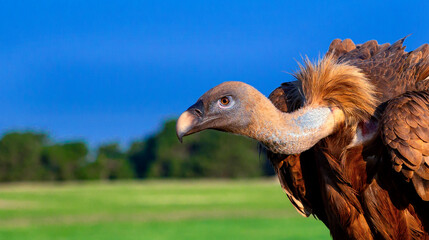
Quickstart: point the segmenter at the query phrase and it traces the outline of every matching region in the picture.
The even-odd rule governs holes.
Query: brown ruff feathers
[[[341,109],[344,113],[346,118],[346,125],[351,125],[364,120],[368,120],[375,110],[377,103],[375,95],[375,88],[369,81],[359,68],[343,63],[337,63],[335,58],[331,53],[314,64],[306,58],[303,65],[299,64],[300,70],[293,75],[299,82],[297,85],[300,89],[303,98],[306,105],[337,107]]]

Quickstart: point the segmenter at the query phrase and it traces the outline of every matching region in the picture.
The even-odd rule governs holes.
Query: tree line
[[[122,149],[118,143],[103,144],[94,151],[90,151],[86,143],[82,141],[72,141],[60,143],[53,142],[46,133],[30,132],[11,132],[4,134],[0,141],[0,181],[4,182],[17,181],[57,181],[80,180],[106,180],[140,178],[232,178],[265,176],[274,174],[271,167],[255,141],[243,137],[212,131],[207,131],[187,137],[182,144],[177,140],[175,133],[175,120],[165,121],[160,131],[146,138],[132,143],[128,149]]]

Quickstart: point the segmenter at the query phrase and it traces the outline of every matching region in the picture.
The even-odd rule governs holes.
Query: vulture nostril
[[[198,117],[202,117],[202,111],[196,108],[194,109],[193,110]]]

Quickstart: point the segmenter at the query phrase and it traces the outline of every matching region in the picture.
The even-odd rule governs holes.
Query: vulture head
[[[298,110],[291,113],[282,112],[274,106],[270,100],[257,90],[248,84],[241,82],[224,82],[210,90],[200,97],[195,104],[190,107],[179,117],[176,127],[176,133],[181,142],[183,137],[206,129],[213,129],[245,136],[258,140],[273,152],[287,154],[293,154],[300,153],[312,147],[321,139],[331,134],[335,129],[336,125],[344,120],[344,115],[340,109],[334,107],[324,106],[306,106]]]
[[[252,105],[256,102],[252,99],[257,91],[251,86],[241,82],[225,82],[213,88],[200,97],[195,104],[190,107],[180,116],[176,126],[177,136],[181,142],[183,136],[189,135],[206,129],[214,129],[222,131],[240,134],[243,134],[243,130],[248,129],[252,120],[252,109],[256,108]]]

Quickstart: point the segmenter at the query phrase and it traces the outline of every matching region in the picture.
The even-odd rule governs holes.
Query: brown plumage
[[[205,94],[179,118],[177,128],[179,138],[189,134],[209,128],[240,134],[259,140],[268,150],[268,156],[288,197],[299,213],[305,216],[313,215],[325,223],[334,239],[429,239],[429,46],[426,44],[411,52],[404,52],[403,39],[391,45],[387,44],[379,45],[375,40],[356,46],[350,39],[333,41],[325,57],[315,64],[307,60],[295,75],[297,81],[285,83],[271,93],[268,100],[253,88],[243,83],[234,82],[221,84]],[[226,97],[229,101],[225,106],[218,100]]]
[[[303,96],[294,96],[297,98],[302,98],[306,105],[314,105],[321,106],[323,105],[340,107],[346,116],[346,123],[351,124],[365,120],[373,114],[377,104],[374,87],[366,77],[364,73],[358,68],[347,63],[338,63],[333,54],[328,54],[315,65],[306,58],[304,66],[300,65],[300,71],[293,76],[300,82],[296,84]]]

